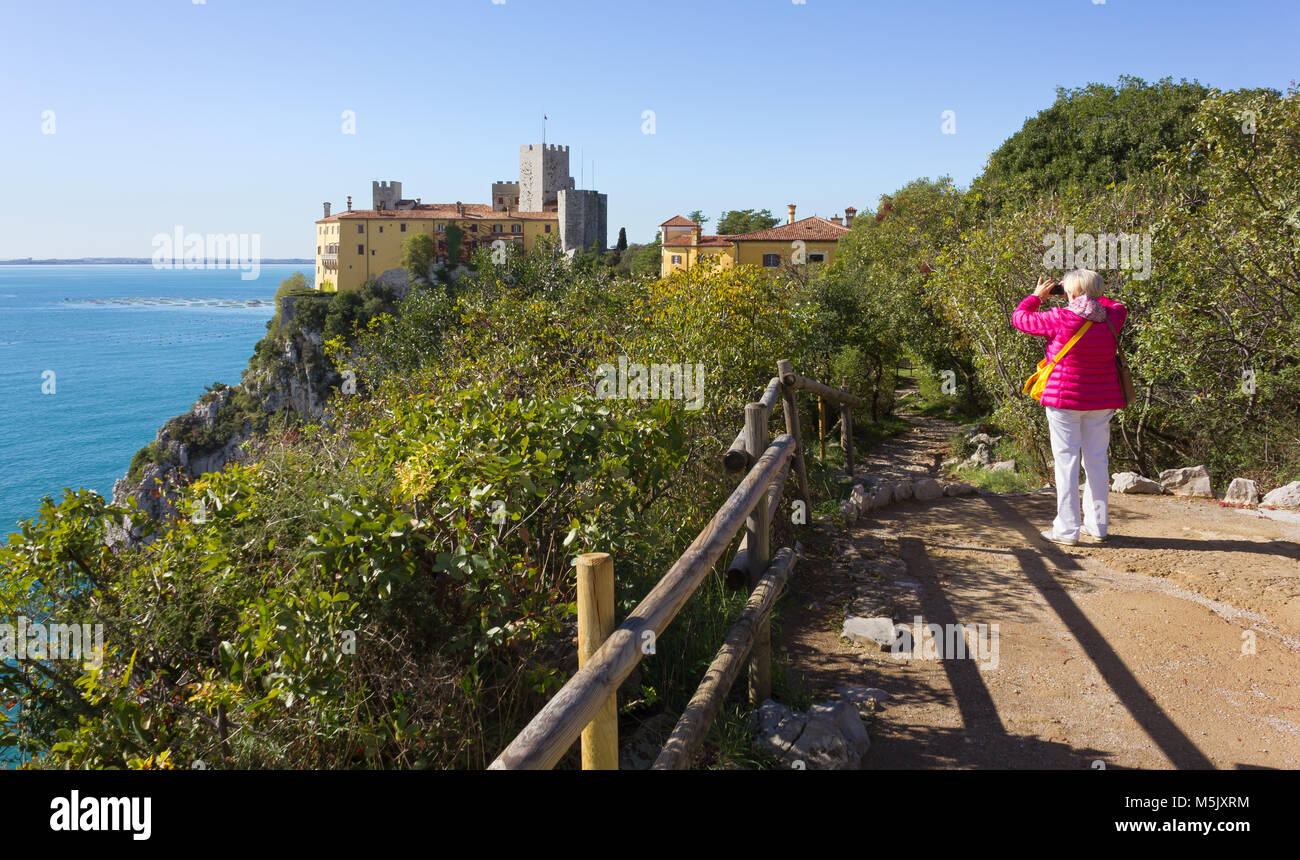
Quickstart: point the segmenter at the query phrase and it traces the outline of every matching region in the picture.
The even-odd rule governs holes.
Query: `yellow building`
[[[461,262],[478,247],[491,246],[497,240],[520,244],[529,251],[544,237],[553,236],[558,241],[558,212],[495,211],[490,204],[414,204],[412,209],[351,210],[329,215],[316,222],[316,262],[315,281],[317,288],[331,291],[355,289],[390,270],[401,268],[402,245],[408,238],[422,233],[434,237],[438,263],[447,263],[446,231],[449,224],[458,224],[463,234]]]
[[[501,241],[530,250],[549,236],[562,252],[583,252],[594,246],[604,250],[607,242],[607,196],[591,189],[578,189],[569,171],[569,146],[542,143],[519,146],[519,180],[492,182],[490,204],[423,204],[421,199],[403,199],[400,181],[372,182],[373,208],[353,211],[351,197],[347,197],[347,210],[331,215],[331,203],[324,203],[324,217],[316,222],[315,283],[318,289],[334,291],[354,289],[393,270],[401,270],[402,244],[417,234],[433,236],[438,264],[465,263],[476,249]],[[446,232],[453,223],[463,232],[459,259],[449,261]]]
[[[838,216],[828,219],[815,216],[799,220],[795,218],[796,206],[789,204],[786,224],[763,230],[733,235],[704,235],[700,225],[679,215],[661,224],[661,277],[673,272],[693,268],[704,257],[715,257],[724,269],[735,265],[753,265],[772,270],[828,263],[832,261],[839,240],[851,228],[857,209],[848,206],[844,220]]]

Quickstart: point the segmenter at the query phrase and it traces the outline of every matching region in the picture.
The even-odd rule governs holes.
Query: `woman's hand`
[[[1044,276],[1039,279],[1038,285],[1033,294],[1037,296],[1041,299],[1045,299],[1058,282],[1053,278],[1049,276]]]

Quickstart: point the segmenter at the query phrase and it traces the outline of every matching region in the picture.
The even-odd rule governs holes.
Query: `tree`
[[[620,228],[615,250],[619,252],[625,251],[628,247],[626,228]]]
[[[656,276],[661,272],[661,241],[662,233],[656,235],[655,242],[642,246],[632,245],[624,255],[622,262],[628,274]]]
[[[1115,87],[1094,82],[1077,89],[1058,88],[1056,103],[1025,122],[1024,126],[990,156],[988,167],[979,184],[994,182],[1012,183],[1022,178],[1033,192],[1064,187],[1074,182],[1096,187],[1149,174],[1157,167],[1158,156],[1165,150],[1183,150],[1195,137],[1194,115],[1209,90],[1195,81],[1174,83],[1169,77],[1151,85],[1136,77],[1122,76]]]
[[[446,257],[449,265],[453,267],[459,263],[461,254],[464,232],[462,228],[455,222],[449,222],[445,231]]]
[[[688,219],[694,222],[702,227],[706,225],[711,219],[700,210],[694,210],[687,214]]]
[[[433,237],[427,234],[418,234],[407,239],[402,245],[401,266],[407,270],[413,278],[420,282],[427,282],[429,278],[432,264],[436,258],[436,250]]]
[[[743,210],[725,210],[719,220],[717,226],[718,235],[733,235],[767,229],[777,225],[780,221],[767,209],[760,210],[747,209]]]

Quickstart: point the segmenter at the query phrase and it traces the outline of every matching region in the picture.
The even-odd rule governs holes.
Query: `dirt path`
[[[1102,760],[1107,767],[1178,768],[1300,767],[1300,525],[1219,507],[1216,503],[1169,497],[1111,495],[1111,543],[1065,548],[1037,537],[1056,513],[1051,492],[948,498],[931,503],[903,502],[865,516],[820,557],[801,564],[784,611],[783,657],[818,698],[832,696],[843,683],[882,688],[891,695],[869,727],[873,743],[863,768],[1087,768]],[[900,623],[989,624],[991,652],[983,659],[909,659],[839,639],[846,608],[857,599],[855,613],[891,614]],[[871,452],[859,473],[934,476],[956,426],[937,419],[909,415],[914,429]]]

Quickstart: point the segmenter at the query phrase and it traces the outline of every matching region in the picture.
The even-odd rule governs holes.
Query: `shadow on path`
[[[1037,528],[1005,501],[993,496],[983,496],[984,501],[1010,527],[1018,531],[1025,539],[1025,546],[1012,550],[1026,576],[1071,633],[1128,712],[1177,769],[1213,769],[1213,763],[1177,726],[1149,694],[1075,602],[1053,577],[1044,561],[1045,554],[1059,570],[1079,572],[1083,569],[1075,559],[1041,537]],[[1167,541],[1180,545],[1201,543],[1197,541]]]

